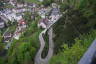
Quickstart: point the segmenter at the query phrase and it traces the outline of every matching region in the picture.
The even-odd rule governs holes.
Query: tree
[[[51,4],[52,2],[53,4],[53,0],[44,0],[43,3],[44,6],[47,6]]]
[[[17,0],[17,2],[21,3],[25,3],[25,0]]]
[[[88,51],[88,47],[92,44],[93,41],[96,37],[96,30],[92,30],[89,34],[83,35],[78,38],[75,39],[75,44],[70,47],[69,48],[67,44],[64,44],[60,46],[63,47],[63,51],[59,51],[59,53],[53,56],[54,57],[50,60],[50,64],[78,64],[78,63],[80,59],[84,54],[86,51],[87,49]]]

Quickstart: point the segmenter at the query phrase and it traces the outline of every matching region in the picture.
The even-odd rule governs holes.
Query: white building
[[[47,9],[45,8],[41,8],[38,12],[38,14],[42,17],[40,18],[45,18],[47,13],[48,13]]]
[[[47,28],[47,26],[49,21],[46,17],[45,19],[41,19],[38,24],[39,29],[40,27],[43,28]]]

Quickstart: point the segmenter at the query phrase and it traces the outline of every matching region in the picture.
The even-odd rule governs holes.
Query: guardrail
[[[95,54],[96,56],[95,52],[96,54],[96,40],[94,40],[90,47],[88,49],[83,56],[78,63],[79,64],[92,64],[93,58]]]

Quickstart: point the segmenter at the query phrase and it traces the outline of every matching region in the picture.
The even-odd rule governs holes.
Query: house
[[[14,20],[18,21],[18,20],[22,19],[22,15],[18,15],[15,13],[10,9],[6,9],[2,11],[1,12],[2,16],[9,20],[10,21],[14,22]]]
[[[45,0],[39,0],[37,1],[43,2]]]
[[[27,27],[26,22],[24,19],[22,19],[18,21],[18,27],[17,27],[13,37],[14,37],[14,39],[18,40],[23,32],[24,32],[25,28]]]
[[[23,18],[21,14],[16,14],[16,18],[15,16],[14,19],[17,20],[17,22],[21,19]]]
[[[10,0],[9,2],[12,6],[16,6],[16,0]]]
[[[55,16],[60,14],[60,10],[57,8],[52,8],[51,12],[52,13],[50,14]]]
[[[15,13],[14,15],[10,9],[5,9],[1,11],[3,17],[4,17],[11,21],[15,21],[14,20]]]
[[[26,21],[23,19],[21,19],[20,21],[19,19],[18,26],[22,28],[26,28],[27,26]]]
[[[0,16],[0,29],[5,27],[5,23],[3,19],[2,20]]]
[[[9,21],[4,15],[1,15],[0,18],[7,24]]]
[[[45,18],[47,13],[48,13],[47,9],[45,8],[41,8],[38,12],[38,14],[42,17],[40,18]]]
[[[3,42],[10,42],[12,37],[13,36],[11,32],[6,32],[3,36]]]
[[[28,3],[28,7],[33,8],[37,7],[37,4],[33,3]]]
[[[56,21],[60,16],[60,10],[57,8],[52,8],[49,18],[51,18],[50,21]]]
[[[38,24],[38,27],[45,28],[47,28],[49,20],[46,18],[42,19],[41,19]]]
[[[17,2],[16,7],[21,8],[25,5],[24,4],[18,3]]]

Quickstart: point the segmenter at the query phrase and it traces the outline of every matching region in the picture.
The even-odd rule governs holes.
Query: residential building
[[[47,9],[45,8],[41,8],[38,13],[41,17],[41,18],[45,18],[47,13],[48,13]]]
[[[50,21],[54,21],[58,19],[60,16],[60,10],[57,8],[52,8],[51,13],[49,16],[50,20]]]
[[[3,19],[0,18],[0,28],[4,28],[5,27],[5,23]]]
[[[14,20],[19,21],[21,18],[22,20],[22,15],[18,15],[15,13],[10,9],[6,9],[2,11],[1,12],[0,14],[3,14],[1,15],[10,21],[14,22]]]
[[[27,26],[26,21],[23,19],[21,19],[20,21],[19,19],[18,26],[22,28],[26,28]]]
[[[46,18],[42,19],[41,19],[38,24],[38,27],[44,28],[48,28],[47,27],[49,20]]]
[[[13,33],[7,32],[3,35],[3,42],[10,42],[13,35],[11,34]]]
[[[26,21],[23,19],[22,19],[18,21],[18,27],[17,27],[13,37],[14,37],[14,39],[18,40],[23,32],[24,32],[27,26]]]

